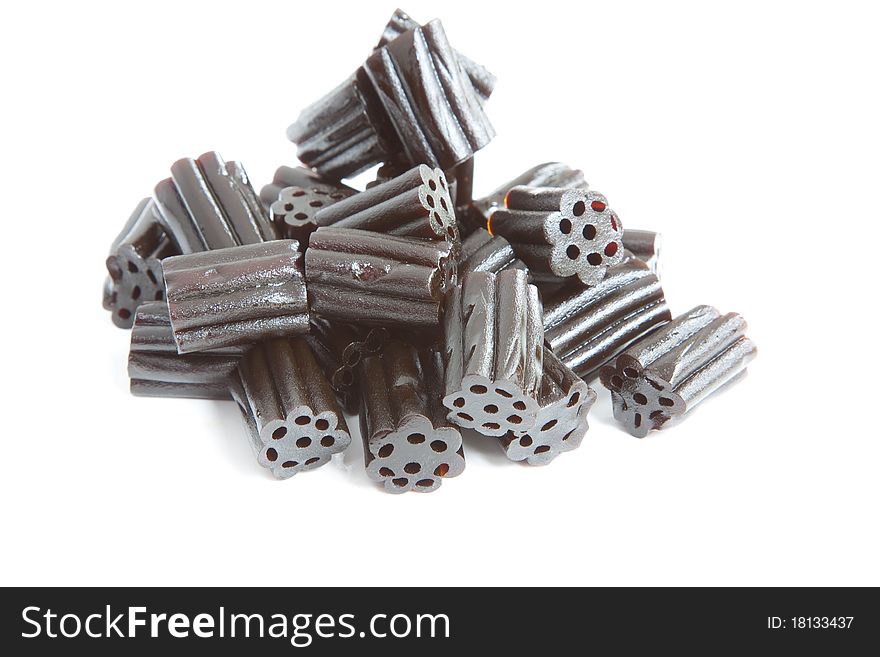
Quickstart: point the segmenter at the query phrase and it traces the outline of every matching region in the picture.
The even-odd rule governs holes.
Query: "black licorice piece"
[[[490,233],[504,237],[510,242],[518,256],[525,262],[534,280],[550,280],[577,276],[584,285],[594,285],[604,278],[607,268],[621,262],[624,257],[622,242],[623,228],[619,219],[607,203],[607,199],[596,192],[581,188],[568,189],[552,187],[535,187],[517,186],[509,190],[505,199],[505,207],[497,209],[490,217],[488,227]]]
[[[229,384],[225,383],[211,384],[201,383],[168,382],[141,379],[131,381],[130,390],[133,395],[143,397],[200,399],[224,401],[231,400]]]
[[[405,164],[398,163],[393,161],[386,161],[382,166],[377,169],[374,179],[366,184],[366,189],[368,190],[387,182],[407,172],[411,167]],[[460,167],[466,167],[468,163],[473,163],[473,158],[464,164],[444,172],[449,196],[452,200],[452,205],[458,213],[457,204],[457,183],[455,177]]]
[[[661,237],[660,233],[644,230],[624,229],[622,241],[624,249],[640,260],[644,262],[653,273],[659,278],[660,276],[660,265]]]
[[[541,378],[544,334],[541,318],[541,305],[536,287],[528,284],[526,272],[514,269],[495,274],[487,272],[473,272],[466,275],[460,284],[449,293],[444,323],[445,396],[442,403],[449,409],[448,419],[461,426],[474,429],[486,435],[501,436],[509,431],[526,430],[533,426],[539,407],[536,398]]]
[[[544,305],[544,329],[546,343],[560,359],[579,376],[588,382],[596,377],[600,368],[639,338],[672,318],[660,282],[644,263],[634,258],[629,258],[609,270],[605,278],[597,286],[585,287],[575,280],[547,298]]]
[[[296,121],[287,128],[287,138],[298,146],[297,155],[300,161],[315,169],[324,177],[335,180],[353,176],[388,158],[399,149],[394,135],[387,123],[383,110],[363,69],[359,69],[326,96],[302,110]]]
[[[202,351],[231,345],[253,343],[273,337],[309,332],[309,317],[301,254],[294,240],[279,240],[168,258],[162,262],[172,326],[179,353]]]
[[[308,236],[318,227],[314,217],[320,209],[327,207],[345,197],[340,194],[323,192],[319,190],[294,187],[283,188],[278,197],[269,207],[270,218],[275,225],[280,237],[287,239],[294,239],[304,247],[308,242]]]
[[[322,227],[311,234],[308,248],[305,253],[305,267],[310,309],[317,315],[333,321],[404,327],[435,327],[439,325],[443,299],[446,291],[456,283],[456,265],[449,243],[384,235],[357,229]]]
[[[327,463],[332,455],[344,451],[351,441],[347,425],[328,382],[308,342],[302,338],[280,338],[264,341],[253,347],[240,362],[232,392],[245,422],[258,463],[269,470],[276,478],[285,479],[305,470],[315,469]]]
[[[468,76],[464,74],[439,21],[432,21],[424,26],[408,30],[375,51],[351,77],[325,97],[303,110],[296,122],[288,128],[287,137],[298,145],[298,159],[328,178],[339,179],[356,174],[381,161],[396,160],[412,166],[423,163],[446,170],[464,162],[493,138],[494,132]]]
[[[401,146],[401,159],[412,164],[426,163],[433,167],[448,169],[464,162],[491,141],[495,133],[483,109],[481,100],[449,44],[441,22],[434,20],[422,26],[408,30],[375,51],[364,64],[364,69],[370,80]]]
[[[318,227],[314,217],[320,210],[357,193],[354,189],[340,183],[327,182],[310,170],[302,167],[290,167],[282,166],[277,169],[272,183],[263,187],[260,193],[260,198],[266,208],[280,239],[296,239],[302,249],[308,244],[308,235]]]
[[[588,413],[596,399],[596,392],[561,362],[550,349],[544,349],[543,372],[538,400],[540,406],[534,426],[527,431],[509,432],[499,440],[509,459],[516,461],[526,461],[530,465],[546,465],[561,453],[578,448],[589,428]]]
[[[372,480],[383,483],[386,491],[397,494],[409,491],[431,492],[439,488],[443,479],[460,475],[466,465],[460,432],[446,421],[446,411],[438,401],[442,392],[442,364],[436,351],[420,351],[411,344],[392,339],[376,354],[364,357],[358,367],[358,379],[362,381],[361,432],[364,445],[366,471]]]
[[[171,168],[172,176],[156,184],[154,195],[163,227],[176,243],[180,253],[186,254],[257,243],[278,238],[276,232],[252,187],[243,166],[236,162],[225,162],[217,152],[208,152],[196,159],[184,158],[174,163]]]
[[[166,397],[189,397],[207,399],[229,400],[232,377],[242,356],[248,351],[246,347],[236,346],[195,354],[178,355],[172,331],[167,303],[161,302],[152,302],[138,306],[131,335],[131,343],[128,361],[128,371],[131,393],[137,396]]]
[[[470,79],[471,85],[484,103],[492,94],[497,78],[484,67],[474,62],[459,52],[455,52],[461,67]],[[418,23],[400,9],[397,9],[387,24],[377,47],[381,48],[389,43],[405,32],[419,27]]]
[[[397,236],[447,240],[453,244],[459,244],[459,236],[452,199],[449,192],[445,175],[441,170],[419,165],[388,181],[377,185],[361,193],[349,197],[319,211],[316,216],[318,226],[333,226],[339,228],[353,228]]]
[[[745,336],[746,321],[735,312],[724,315],[711,306],[698,306],[635,344],[618,356],[614,364],[602,368],[601,381],[612,393],[614,416],[632,436],[643,438],[652,430],[661,429],[670,421],[680,419],[704,399],[745,372],[747,365],[758,354],[754,343]]]
[[[500,186],[487,196],[474,200],[470,205],[470,216],[474,224],[486,228],[491,215],[500,207],[504,207],[504,200],[511,189],[518,186],[539,187],[553,187],[561,189],[569,189],[578,188],[587,189],[588,185],[582,171],[571,168],[563,163],[553,162],[547,162],[536,166],[524,172],[515,178]]]
[[[277,168],[274,174],[272,183],[263,186],[260,191],[260,199],[267,210],[272,203],[277,200],[281,191],[288,187],[300,187],[306,189],[315,189],[328,192],[338,192],[345,196],[353,195],[358,191],[342,183],[323,178],[310,169],[301,166],[291,167],[284,165]]]
[[[517,258],[509,242],[501,237],[493,237],[484,228],[477,228],[462,243],[458,273],[460,280],[467,272],[484,271],[496,273],[509,269],[520,269],[527,271],[525,264]]]
[[[155,204],[151,199],[142,199],[113,243],[106,261],[109,277],[105,283],[103,303],[105,309],[111,311],[114,324],[121,328],[132,328],[136,307],[141,303],[164,299],[164,293],[160,262],[163,258],[180,253],[175,244],[166,234],[159,219]]]

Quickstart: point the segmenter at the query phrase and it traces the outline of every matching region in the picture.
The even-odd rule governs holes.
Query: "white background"
[[[356,442],[338,463],[282,483],[257,466],[232,403],[134,398],[128,394],[125,369],[129,333],[114,327],[100,303],[106,250],[132,209],[178,158],[214,149],[244,163],[257,188],[269,180],[276,166],[296,160],[284,131],[302,107],[328,91],[363,62],[395,7],[392,3],[286,2],[14,3],[5,9],[0,34],[2,61],[2,168],[3,412],[0,460],[0,584],[232,585],[438,585],[469,584],[878,585],[878,424],[876,266],[878,243],[878,15],[870,3],[738,2],[724,6],[697,2],[488,3],[408,1],[404,8],[422,23],[440,14],[453,45],[497,74],[499,82],[487,110],[499,136],[477,157],[476,192],[485,192],[536,163],[557,159],[583,169],[592,186],[606,195],[627,226],[660,230],[665,238],[663,283],[675,314],[702,302],[744,314],[760,351],[747,379],[675,428],[638,441],[613,425],[608,394],[601,389],[584,445],[542,469],[510,463],[490,440],[467,444],[468,469],[433,494],[390,496],[366,479]]]

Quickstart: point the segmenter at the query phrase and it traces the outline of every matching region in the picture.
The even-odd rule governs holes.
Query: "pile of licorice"
[[[465,468],[462,428],[479,440],[495,440],[511,460],[543,465],[581,444],[596,395],[587,383],[597,378],[611,390],[614,416],[636,437],[678,421],[705,397],[741,376],[756,352],[741,316],[701,305],[673,319],[658,278],[659,235],[644,230],[626,230],[604,196],[589,188],[581,172],[559,163],[539,164],[482,198],[472,199],[473,156],[495,135],[484,109],[494,87],[495,76],[451,47],[439,20],[420,25],[398,9],[368,59],[345,81],[305,110],[288,130],[303,166],[281,167],[257,196],[243,167],[212,152],[178,161],[136,209],[111,247],[103,302],[118,327],[132,328],[128,370],[134,395],[231,400],[239,406],[258,463],[280,479],[322,466],[351,443],[345,413],[359,417],[367,475],[391,492],[432,491]],[[380,163],[375,180],[360,192],[341,182]]]

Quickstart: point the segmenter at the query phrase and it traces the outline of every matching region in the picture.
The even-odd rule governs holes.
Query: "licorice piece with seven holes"
[[[444,173],[439,169],[419,165],[400,175],[360,193],[320,210],[315,217],[318,226],[333,226],[337,228],[352,228],[398,236],[448,240],[453,246],[460,243],[455,213]]]
[[[272,183],[263,187],[260,193],[261,202],[268,208],[269,216],[275,226],[280,238],[298,240],[301,248],[307,247],[309,234],[317,228],[315,217],[320,210],[357,193],[355,190],[345,185],[324,180],[310,170],[300,167],[281,166],[276,171]]]
[[[660,429],[673,420],[678,420],[711,394],[740,377],[757,353],[754,343],[745,336],[746,321],[735,312],[722,315],[712,306],[698,306],[640,340],[618,356],[614,363],[602,368],[601,381],[612,393],[614,417],[635,437],[645,437],[651,430]]]
[[[150,199],[143,199],[135,209],[111,247],[106,263],[109,276],[105,284],[104,295],[104,308],[111,311],[113,323],[121,328],[131,328],[134,321],[135,310],[139,304],[164,299],[164,291],[160,262],[163,258],[178,254],[179,250],[176,244],[165,232],[159,219],[155,203]]]
[[[621,262],[624,257],[622,242],[623,227],[604,197],[596,192],[580,188],[573,189],[517,186],[511,189],[506,196],[504,208],[500,208],[491,215],[488,226],[490,233],[504,237],[510,242],[518,257],[525,261],[534,280],[561,279],[576,276],[586,285],[595,285],[604,278],[607,268]]]
[[[461,433],[445,419],[446,411],[438,401],[442,392],[442,365],[438,352],[431,350],[420,351],[410,343],[391,339],[380,352],[363,358],[357,368],[358,379],[362,381],[361,432],[364,443],[366,470],[371,479],[384,484],[385,490],[394,494],[408,491],[429,492],[437,490],[444,479],[460,475],[465,466]]]
[[[280,338],[263,342],[251,349],[239,364],[232,392],[245,422],[258,463],[269,470],[276,478],[285,479],[306,470],[311,470],[328,463],[332,455],[344,451],[351,441],[345,419],[332,390],[307,341],[302,338]]]
[[[533,427],[524,431],[511,431],[499,440],[509,459],[516,461],[525,461],[530,465],[546,465],[561,453],[578,448],[589,428],[587,416],[596,399],[596,393],[559,360],[549,349],[544,349],[543,372],[538,400],[540,407]]]
[[[537,289],[527,283],[526,273],[512,268],[496,275],[488,272],[470,272],[448,296],[444,324],[445,395],[442,403],[449,409],[449,420],[461,426],[474,429],[488,436],[503,436],[507,431],[531,429],[539,408],[536,398],[542,370],[544,332],[541,320],[541,306]]]

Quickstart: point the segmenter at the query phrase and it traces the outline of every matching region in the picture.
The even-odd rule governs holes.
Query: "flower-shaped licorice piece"
[[[276,226],[281,236],[286,239],[297,239],[305,246],[308,234],[316,228],[315,216],[319,210],[349,196],[344,190],[316,185],[308,188],[297,186],[292,186],[284,188],[279,192],[278,197],[270,206],[270,218]]]
[[[145,198],[137,206],[111,247],[106,263],[109,276],[104,285],[103,307],[112,312],[113,323],[122,328],[132,328],[136,309],[140,304],[164,300],[164,286],[160,259],[180,253],[174,241],[164,232],[154,201]]]
[[[555,162],[547,162],[530,168],[515,178],[505,183],[486,196],[471,201],[470,207],[481,227],[485,228],[489,221],[490,216],[498,209],[504,206],[506,197],[512,188],[522,186],[535,188],[539,187],[563,189],[577,188],[588,189],[589,186],[581,170],[573,169],[563,163]]]
[[[535,399],[528,396],[515,384],[504,380],[493,381],[479,375],[471,375],[462,379],[461,390],[444,398],[444,405],[451,409],[447,419],[463,427],[470,428],[489,436],[500,436],[524,426],[533,427],[539,407]]]
[[[584,285],[597,285],[604,277],[609,266],[620,263],[624,258],[622,239],[623,230],[619,218],[608,206],[605,197],[584,187],[540,187],[514,186],[505,195],[505,207],[496,209],[488,218],[488,231],[508,240],[519,258],[528,266],[533,280],[543,282],[556,282],[576,275]]]
[[[443,427],[435,428],[429,419],[422,415],[412,415],[398,429],[370,442],[370,451],[368,455],[367,474],[373,480],[384,484],[386,491],[393,493],[401,493],[409,491],[428,492],[436,490],[442,484],[442,479],[457,476],[465,469],[461,434],[453,427]]]
[[[330,410],[316,414],[307,406],[298,406],[284,419],[273,420],[264,427],[261,435],[264,445],[258,456],[258,462],[264,467],[269,469],[276,478],[286,479],[300,472],[317,468],[327,463],[332,455],[344,451],[352,441],[347,431],[339,429],[337,415]]]
[[[576,276],[586,285],[594,285],[603,279],[608,267],[620,263],[624,257],[622,241],[623,229],[619,219],[609,206],[605,197],[597,192],[580,189],[571,189],[562,194],[559,211],[549,214],[544,223],[545,235],[553,246],[550,263],[553,273],[560,277]]]
[[[304,338],[280,338],[264,341],[253,346],[239,363],[236,376],[231,385],[232,396],[238,404],[258,462],[279,478],[288,478],[299,472],[316,468],[326,463],[331,455],[343,451],[351,442],[344,415],[328,382],[310,341]]]
[[[379,354],[365,355],[356,369],[361,395],[360,418],[367,473],[373,479],[383,483],[387,491],[397,493],[409,491],[432,492],[438,488],[442,478],[459,475],[464,470],[464,452],[459,431],[447,423],[444,409],[438,403],[443,376],[441,355],[432,347],[419,347],[409,341],[394,338],[383,345]]]
[[[316,219],[318,226],[363,230],[387,235],[447,241],[457,248],[460,242],[459,233],[448,181],[442,169],[419,165],[317,213]]]
[[[547,465],[561,453],[573,450],[580,446],[589,428],[588,419],[588,410],[592,402],[581,407],[578,412],[569,414],[562,420],[552,417],[545,421],[543,414],[539,414],[535,428],[521,435],[510,433],[502,439],[502,445],[508,458],[513,461],[525,461],[530,465]],[[596,393],[592,390],[592,400]]]
[[[480,99],[447,40],[442,24],[436,19],[424,25],[408,30],[376,50],[364,63],[362,71],[371,82],[381,107],[367,108],[368,112],[384,111],[387,122],[384,128],[391,128],[397,137],[398,158],[412,164],[425,163],[447,170],[465,161],[491,141],[495,133],[483,109]]]
[[[326,96],[303,110],[295,123],[288,128],[287,137],[299,146],[297,154],[302,162],[323,176],[336,180],[350,177],[380,162],[395,159],[413,165],[425,163],[447,170],[465,161],[491,141],[494,131],[483,109],[481,98],[448,42],[441,23],[435,20],[423,26],[414,26],[377,48],[358,70]],[[480,74],[477,80],[485,94],[491,87],[491,80]]]
[[[530,465],[545,465],[561,453],[578,448],[589,428],[587,416],[596,399],[596,392],[569,369],[549,350],[545,350],[545,367],[539,410],[533,427],[526,431],[510,432],[500,440],[509,459],[516,461],[526,460]]]
[[[106,263],[109,274],[104,290],[104,308],[113,311],[112,320],[119,328],[129,328],[133,325],[135,311],[140,304],[164,299],[164,287],[161,261],[156,258],[143,258],[138,256],[130,245],[120,245],[115,255],[108,257]],[[172,251],[167,255],[174,255]]]
[[[454,243],[458,243],[460,238],[454,210],[454,204],[451,198],[446,178],[442,170],[438,168],[431,169],[424,165],[420,165],[419,171],[423,184],[418,187],[419,200],[429,212],[428,217],[431,228],[437,236],[448,240]]]
[[[745,336],[746,320],[736,313],[721,314],[715,307],[703,305],[694,308],[642,338],[617,357],[614,364],[603,367],[600,372],[601,381],[612,393],[614,415],[634,437],[644,437],[651,430],[661,428],[671,420],[680,418],[700,402],[740,376],[757,353],[755,345]]]
[[[459,52],[455,52],[462,69],[467,75],[481,102],[487,101],[491,95],[496,83],[496,77],[482,66],[474,62]],[[405,32],[419,27],[419,23],[400,9],[397,9],[389,21],[376,48],[381,48]]]
[[[643,438],[651,431],[659,429],[673,417],[683,414],[686,409],[685,403],[669,383],[645,371],[637,362],[618,360],[616,366],[606,366],[601,372],[602,382],[611,392],[615,417],[624,424],[632,435]]]
[[[544,335],[541,319],[541,306],[536,287],[528,284],[525,271],[510,269],[497,274],[486,272],[469,272],[447,298],[444,321],[445,394],[442,403],[449,411],[447,416],[450,421],[489,436],[502,436],[508,431],[526,430],[533,426],[538,409],[537,395],[541,380]]]

